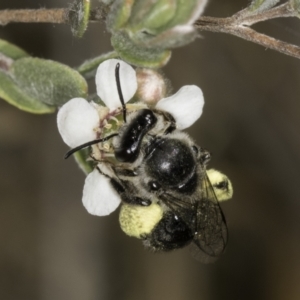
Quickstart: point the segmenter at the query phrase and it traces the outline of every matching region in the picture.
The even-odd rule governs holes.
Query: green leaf
[[[111,41],[112,45],[122,59],[131,64],[136,66],[148,68],[160,68],[164,66],[169,60],[171,55],[171,51],[162,49],[149,49],[140,47],[133,43],[130,39],[125,33],[119,32],[115,32],[112,36]]]
[[[94,77],[96,73],[96,71],[99,65],[106,60],[119,57],[118,53],[114,51],[107,53],[102,55],[86,61],[81,65],[77,68],[77,71],[83,76],[87,79]]]
[[[88,160],[90,157],[90,150],[88,147],[87,149],[83,149],[78,151],[75,153],[74,154],[75,161],[76,161],[82,171],[86,174],[87,174],[93,171],[94,167],[94,163],[92,160]]]
[[[170,21],[160,28],[160,32],[162,32],[166,30],[177,26],[178,25],[191,25],[191,20],[195,18],[195,11],[198,11],[200,6],[202,6],[203,0],[176,0],[176,13],[172,19]]]
[[[0,70],[0,98],[2,98],[14,106],[18,108],[27,112],[39,114],[49,113],[53,113],[55,111],[55,107],[46,105],[39,100],[34,98],[27,95],[18,87],[14,81],[9,75],[4,72]]]
[[[69,9],[68,15],[70,24],[71,26],[71,30],[74,36],[78,37],[82,37],[87,28],[89,20],[90,12],[90,0],[75,0],[71,5]]]
[[[4,40],[0,39],[0,53],[1,53],[5,56],[14,60],[16,60],[20,58],[30,56],[25,51],[18,47]]]
[[[159,29],[169,23],[176,14],[177,10],[177,4],[178,0],[161,0],[157,1],[149,0],[137,0],[134,5],[132,11],[128,24],[126,27],[130,32],[135,33],[141,31],[146,31],[152,35],[157,34]],[[185,0],[187,4],[191,0]]]
[[[263,11],[271,8],[275,6],[280,0],[253,0],[250,5],[249,7],[250,11],[255,12],[253,11],[258,12]]]
[[[291,9],[295,11],[295,16],[299,18],[300,18],[300,0],[290,0],[289,2]]]
[[[112,5],[111,6],[110,11],[107,18],[107,28],[111,31],[117,30],[125,26],[131,14],[131,11],[133,6],[135,2],[135,0],[117,0],[119,1],[114,1]]]
[[[13,78],[21,90],[29,96],[49,105],[58,106],[62,105],[71,99],[77,97],[87,98],[87,83],[83,77],[78,72],[67,66],[54,61],[35,58],[23,58],[16,61],[12,64],[11,73]]]

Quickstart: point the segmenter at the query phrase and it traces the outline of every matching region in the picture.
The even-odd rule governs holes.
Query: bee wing
[[[206,173],[205,174],[202,183],[202,196],[198,204],[196,216],[196,230],[193,243],[191,246],[191,251],[194,258],[206,263],[212,262],[217,259],[219,255],[223,252],[226,246],[228,236],[226,222],[212,185]]]
[[[195,231],[196,209],[196,203],[191,203],[190,199],[185,197],[179,198],[175,197],[172,195],[168,193],[164,193],[159,197],[177,217],[179,217],[194,231]]]
[[[190,252],[194,258],[203,263],[209,263],[214,262],[225,249],[227,242],[227,228],[225,219],[212,185],[205,171],[205,173],[202,182],[202,191],[200,200],[192,203],[188,197],[177,198],[168,193],[160,194],[160,198],[168,207],[172,211],[186,223],[194,232],[194,237],[193,242],[190,246]]]

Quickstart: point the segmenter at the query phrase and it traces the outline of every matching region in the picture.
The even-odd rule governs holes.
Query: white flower
[[[95,139],[96,139],[96,133],[100,123],[100,118],[98,108],[100,107],[94,103],[90,103],[82,98],[73,98],[61,107],[58,113],[57,120],[58,129],[65,143],[72,148]],[[97,93],[108,109],[112,111],[121,106],[117,89],[115,73],[115,68],[118,62],[120,65],[120,78],[122,93],[126,104],[134,95],[137,89],[137,82],[134,69],[131,66],[120,60],[114,59],[110,59],[102,63],[98,68],[96,76],[96,81]]]
[[[189,127],[201,116],[204,103],[203,93],[200,88],[194,85],[190,85],[188,86],[184,86],[175,94],[169,97],[161,99],[157,104],[156,107],[159,110],[166,111],[170,113],[174,118],[176,122],[177,129],[182,130]]]
[[[120,60],[115,59],[111,59],[102,63],[98,68],[96,76],[96,80],[97,94],[105,104],[106,108],[98,105],[92,102],[90,103],[82,98],[74,98],[62,106],[58,113],[57,120],[58,129],[65,143],[72,148],[79,146],[85,143],[99,138],[100,126],[103,116],[103,111],[109,113],[113,112],[121,106],[116,81],[115,70],[118,62],[120,65],[120,83],[125,104],[133,97],[137,90],[137,82],[135,70],[131,66]],[[157,109],[168,112],[175,118],[177,129],[182,130],[190,126],[201,116],[204,103],[203,95],[201,89],[194,85],[182,87],[177,93],[169,97],[161,99],[156,105]],[[110,183],[109,177],[101,174],[96,167],[86,178],[83,193],[83,203],[88,212],[94,215],[102,216],[107,215],[114,211],[119,205],[121,201],[119,196]],[[105,168],[105,163],[99,163],[99,168],[105,175],[110,173],[103,171]]]

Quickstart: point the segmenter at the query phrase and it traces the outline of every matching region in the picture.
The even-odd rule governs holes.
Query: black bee
[[[129,114],[123,100],[119,77],[119,63],[116,68],[116,81],[122,108],[124,124],[122,124],[116,133],[80,146],[73,149],[67,153],[66,157],[85,147],[111,140],[115,160],[97,160],[99,172],[110,178],[111,187],[121,196],[122,204],[120,215],[120,221],[121,227],[126,234],[142,239],[146,248],[155,251],[168,251],[192,245],[192,253],[195,258],[203,262],[211,262],[223,252],[227,242],[227,226],[216,195],[222,196],[222,200],[232,198],[232,185],[226,176],[217,171],[210,170],[211,176],[206,170],[210,157],[210,153],[197,145],[186,133],[176,129],[176,123],[172,115],[166,112],[146,107],[141,109],[132,110]]]

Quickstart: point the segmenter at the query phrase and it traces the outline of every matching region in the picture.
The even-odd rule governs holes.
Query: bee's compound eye
[[[159,190],[161,186],[160,185],[157,181],[150,181],[148,184],[150,189],[153,191],[155,191]]]

